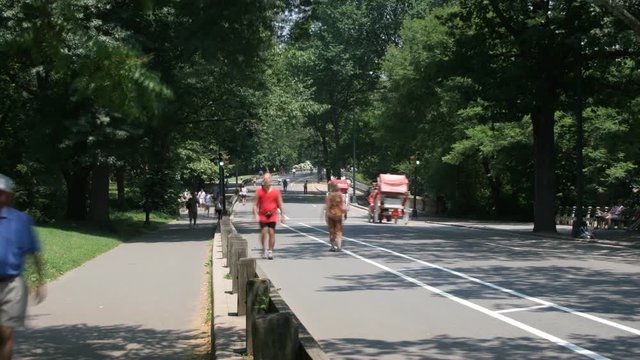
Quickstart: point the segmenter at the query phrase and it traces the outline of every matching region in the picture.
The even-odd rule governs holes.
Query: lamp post
[[[417,205],[417,168],[420,163],[420,153],[416,152],[414,160],[414,164],[413,193],[413,203],[412,216],[415,220],[418,216]]]
[[[224,163],[223,154],[219,151],[218,157],[219,163],[220,185],[220,192],[222,199],[222,206],[223,214],[227,213],[226,212],[226,203],[225,184]]]
[[[572,236],[577,238],[581,236],[581,228],[583,224],[583,219],[584,181],[583,170],[584,166],[583,161],[584,131],[583,120],[584,102],[582,90],[583,74],[582,51],[582,40],[580,37],[577,52],[576,81],[576,112],[575,116],[576,124],[576,143],[575,147],[576,155],[576,211],[575,213],[576,219],[572,225]]]
[[[353,159],[352,163],[353,185],[353,202],[357,201],[356,200],[356,136],[355,119],[355,115],[353,115],[352,120],[352,127],[353,149]]]

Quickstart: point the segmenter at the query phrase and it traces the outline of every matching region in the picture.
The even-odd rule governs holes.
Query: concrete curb
[[[495,231],[509,233],[522,236],[526,236],[536,238],[541,238],[561,240],[566,240],[584,243],[596,244],[634,248],[640,248],[640,244],[636,242],[608,240],[604,239],[580,239],[558,234],[551,234],[547,233],[543,234],[538,234],[532,232],[528,233],[480,225],[455,223],[436,221],[426,219],[424,220],[412,220],[415,221],[422,221],[433,224],[456,227],[489,231]],[[358,204],[351,204],[351,206],[367,211],[369,211],[369,209]]]
[[[237,295],[228,293],[225,289],[231,289],[231,280],[224,278],[228,271],[224,264],[225,260],[222,256],[218,256],[221,252],[221,236],[219,226],[214,239],[214,245],[212,249],[212,277],[211,298],[212,314],[211,325],[212,329],[211,334],[212,339],[211,344],[211,353],[213,359],[243,359],[242,355],[244,351],[245,344],[244,339],[244,318],[230,315],[236,311]]]

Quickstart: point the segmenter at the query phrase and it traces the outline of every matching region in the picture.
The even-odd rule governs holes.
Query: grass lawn
[[[45,280],[50,282],[68,271],[105,252],[114,248],[122,242],[132,238],[158,229],[161,224],[167,223],[175,218],[162,214],[152,214],[150,226],[143,225],[144,213],[138,212],[112,212],[113,232],[95,229],[84,224],[66,223],[35,227],[42,246],[42,252],[45,264]],[[24,276],[31,285],[36,279],[36,275],[32,265],[29,261],[25,270]]]

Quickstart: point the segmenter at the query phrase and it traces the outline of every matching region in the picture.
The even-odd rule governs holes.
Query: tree
[[[326,110],[322,113],[308,117],[310,126],[319,137],[323,160],[329,176],[333,173],[340,176],[340,170],[348,160],[353,119],[358,109],[366,107],[378,83],[380,62],[389,44],[397,40],[397,34],[404,14],[410,6],[405,1],[330,1],[313,4],[312,8],[293,25],[287,46],[291,46],[306,54],[296,65],[295,72],[308,74],[314,93],[314,101],[325,106]]]

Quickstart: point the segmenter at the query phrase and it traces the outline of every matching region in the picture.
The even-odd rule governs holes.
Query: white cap
[[[14,191],[15,185],[14,181],[10,178],[2,174],[0,174],[0,191],[10,192],[13,193]]]

